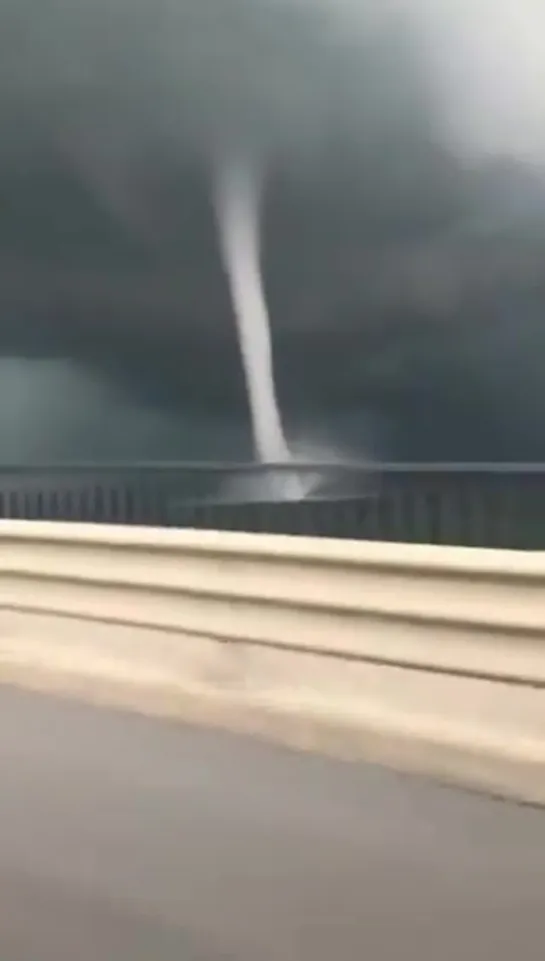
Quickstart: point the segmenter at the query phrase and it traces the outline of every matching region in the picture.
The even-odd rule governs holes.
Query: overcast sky
[[[282,392],[289,412],[299,406],[323,422],[341,408],[354,438],[372,405],[388,421],[412,417],[406,436],[421,432],[420,448],[444,458],[482,451],[495,417],[501,442],[508,414],[499,406],[507,397],[514,420],[513,436],[522,438],[527,423],[540,443],[545,404],[539,332],[545,297],[541,287],[541,240],[521,247],[517,225],[504,228],[515,239],[490,259],[486,240],[474,251],[461,231],[471,213],[489,229],[510,190],[516,208],[520,179],[492,181],[491,204],[480,209],[480,195],[449,156],[426,154],[425,125],[395,52],[379,72],[375,90],[368,91],[367,57],[389,18],[405,17],[419,43],[419,61],[435,113],[429,136],[484,164],[502,154],[545,165],[545,0],[252,0],[255,8],[288,5],[326,12],[339,64],[345,51],[361,51],[361,97],[355,71],[346,76],[354,84],[343,121],[344,133],[358,126],[366,149],[385,118],[389,146],[352,164],[340,140],[314,182],[303,174],[297,188],[272,186],[265,216],[264,254]],[[61,171],[50,176],[65,208],[58,207],[36,151],[19,160],[2,185],[0,235],[0,322],[29,330],[24,349],[55,324],[72,335],[58,348],[69,353],[80,329],[96,326],[101,356],[88,364],[81,345],[77,370],[69,356],[63,376],[47,361],[39,374],[14,359],[0,370],[0,447],[17,451],[22,434],[9,418],[10,404],[21,412],[29,458],[37,455],[46,413],[53,428],[66,421],[79,452],[84,432],[94,432],[109,457],[116,446],[115,431],[143,456],[151,447],[182,456],[192,429],[181,427],[180,408],[202,419],[205,402],[233,422],[243,416],[234,346],[225,351],[225,332],[231,330],[227,293],[218,265],[204,175],[197,185],[173,164],[153,181],[135,162],[138,124],[156,123],[156,100],[140,115],[138,97],[129,105],[122,97],[111,116],[98,122],[93,109],[79,126],[62,113],[59,130],[80,182]],[[131,16],[139,0],[0,0],[0,36],[14,56],[0,56],[0,102],[3,110],[9,91],[6,70],[16,67],[34,92],[40,130],[52,120],[39,97],[59,76],[88,75],[92,44],[108,48],[110,68],[117,56],[115,36],[131,46]],[[3,28],[9,6],[19,20],[19,34],[43,42],[43,18],[54,12],[57,26],[46,55],[23,60],[21,44]],[[121,369],[130,353],[135,369],[130,384],[142,397],[120,400],[96,373],[105,356]],[[151,341],[161,324],[200,335],[198,352],[190,339],[164,347],[164,356],[151,360]],[[153,399],[167,379],[180,405],[158,424]],[[95,18],[96,29],[66,33],[61,26],[67,8],[72,19],[83,8]],[[0,151],[22,130],[17,113],[5,111]],[[283,95],[291,100],[290,83],[301,67],[291,48],[291,72],[282,69]],[[169,30],[170,84],[182,49],[175,32]],[[55,383],[65,397],[79,393],[77,425],[69,419],[76,402],[59,406]],[[473,411],[481,391],[483,402],[483,441],[469,428],[480,420]],[[252,94],[261,59],[256,57],[251,71],[238,73]],[[116,21],[120,34],[104,29],[106,10],[126,11]],[[450,416],[452,444],[429,419]],[[182,111],[168,111],[168,123],[180,125],[177,149],[182,153]],[[320,97],[309,72],[301,104]],[[150,14],[164,2],[180,9],[187,0],[148,0]],[[98,201],[94,207],[81,185],[88,173]],[[539,182],[529,186],[530,206],[539,211]],[[455,335],[443,336],[445,318],[459,327]],[[118,414],[103,431],[104,410],[113,408]],[[288,131],[304,136],[292,119],[303,115],[293,108]],[[222,25],[211,18],[210,35]],[[448,246],[457,229],[457,248]],[[228,435],[215,425],[215,438]],[[388,110],[397,116],[389,128]],[[227,447],[215,439],[214,451]]]
[[[326,13],[332,37],[353,47],[367,45],[389,19],[402,17],[419,30],[429,57],[430,80],[439,95],[451,133],[463,147],[545,155],[544,99],[545,95],[545,5],[542,0],[252,0],[252,10],[301,8],[308,17],[309,35],[317,12]],[[163,70],[171,82],[186,77],[183,61],[187,60],[188,44],[186,11],[195,0],[115,0],[72,0],[69,5],[53,0],[5,0],[0,11],[0,26],[7,16],[20,25],[14,34],[2,29],[12,47],[4,53],[0,71],[17,71],[19,81],[34,85],[35,89],[68,80],[95,85],[104,78],[96,75],[98,66],[109,69],[116,58],[127,64],[128,51],[140,52],[141,69]],[[214,12],[214,4],[209,18],[191,16],[199,31],[198,44],[206,36],[212,60],[224,59],[236,71],[237,64],[228,19]],[[300,77],[317,68],[304,58],[298,67]],[[292,41],[286,18],[285,49]],[[268,69],[264,56],[260,55],[265,77]],[[276,49],[271,39],[272,56],[277,56],[281,48]],[[249,81],[250,88],[259,81],[255,74]],[[228,0],[218,5],[228,13]],[[285,80],[297,76],[292,67]],[[202,10],[209,10],[205,0],[201,0]],[[320,79],[315,75],[317,97]],[[260,61],[254,62],[254,75]]]
[[[540,0],[416,0],[415,9],[421,2],[423,21],[429,33],[432,64],[455,140],[461,148],[482,152],[503,152],[543,160],[545,156],[545,4]]]
[[[330,11],[332,20],[345,24],[346,35],[353,41],[355,31],[366,37],[389,17],[402,13],[419,27],[425,40],[433,79],[445,117],[448,133],[463,151],[516,153],[520,156],[545,159],[545,3],[541,0],[316,0]]]

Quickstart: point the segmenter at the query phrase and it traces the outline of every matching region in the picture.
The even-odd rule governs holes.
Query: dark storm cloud
[[[492,17],[485,0],[407,3],[287,0],[3,0],[0,4],[0,336],[8,353],[71,358],[81,365],[79,377],[65,375],[62,391],[81,412],[64,434],[80,438],[97,434],[108,404],[120,412],[104,457],[116,447],[115,434],[141,455],[200,456],[184,423],[198,424],[192,434],[207,432],[215,452],[226,449],[217,439],[229,429],[202,427],[221,412],[225,423],[245,423],[243,386],[226,283],[220,266],[210,194],[210,170],[224,152],[244,149],[267,168],[263,258],[276,345],[278,380],[289,422],[319,423],[353,449],[367,450],[369,418],[384,425],[385,456],[456,458],[545,457],[540,425],[545,408],[540,365],[545,287],[541,267],[545,225],[541,146],[537,122],[543,102],[539,51],[521,41],[539,13],[529,0],[519,0],[517,18],[508,0],[496,0]],[[21,390],[14,405],[36,424],[41,411],[36,392]],[[233,457],[246,455],[249,439],[232,439]]]

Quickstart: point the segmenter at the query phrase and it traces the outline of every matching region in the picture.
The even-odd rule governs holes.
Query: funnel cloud
[[[0,448],[4,459],[277,459],[314,445],[355,457],[409,460],[545,460],[545,386],[542,378],[545,214],[545,10],[537,0],[111,0],[3,0],[0,4]]]

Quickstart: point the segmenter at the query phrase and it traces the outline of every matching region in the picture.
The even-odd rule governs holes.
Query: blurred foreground
[[[295,753],[226,734],[163,723],[3,689],[1,693],[0,762],[0,956],[3,961],[327,961],[433,961],[541,959],[545,924],[544,813],[466,794],[370,767],[340,763]]]

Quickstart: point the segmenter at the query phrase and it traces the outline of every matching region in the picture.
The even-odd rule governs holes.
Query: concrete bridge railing
[[[194,531],[4,521],[0,526],[0,681],[269,736],[291,744],[371,760],[535,802],[545,802],[545,554]]]

